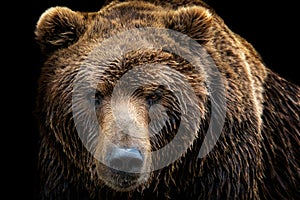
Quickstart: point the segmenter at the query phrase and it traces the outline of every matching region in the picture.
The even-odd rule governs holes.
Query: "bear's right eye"
[[[90,101],[92,106],[95,106],[96,109],[100,106],[103,99],[103,96],[100,91],[96,91],[95,93],[90,96]]]

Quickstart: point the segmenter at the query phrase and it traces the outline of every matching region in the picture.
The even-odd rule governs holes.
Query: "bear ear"
[[[211,35],[211,30],[213,22],[213,11],[205,7],[197,6],[192,6],[190,7],[182,7],[177,10],[167,12],[167,13],[164,19],[165,21],[164,23],[166,27],[167,28],[178,31],[182,33],[187,35],[200,43],[204,43],[210,39],[212,34]]]
[[[36,40],[40,47],[43,53],[48,53],[53,51],[59,48],[63,48],[67,47],[78,40],[83,33],[85,29],[85,15],[78,12],[73,11],[66,7],[61,7],[52,7],[46,10],[40,17],[37,23],[35,31]]]

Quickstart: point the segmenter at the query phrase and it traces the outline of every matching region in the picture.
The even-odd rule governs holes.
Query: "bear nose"
[[[110,168],[115,172],[115,170],[120,171],[118,172],[136,173],[140,173],[143,165],[143,157],[140,151],[136,148],[126,148],[114,147],[110,155],[107,160]]]

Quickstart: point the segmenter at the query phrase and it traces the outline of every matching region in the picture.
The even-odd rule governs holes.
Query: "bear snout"
[[[113,173],[141,173],[143,166],[144,161],[142,153],[138,149],[134,147],[130,148],[122,148],[116,146],[112,148],[111,152],[107,155],[106,159],[110,169]]]

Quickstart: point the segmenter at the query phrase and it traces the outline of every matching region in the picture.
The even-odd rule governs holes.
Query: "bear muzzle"
[[[110,169],[113,173],[122,174],[130,174],[141,173],[143,166],[143,158],[142,154],[138,149],[133,147],[131,148],[123,148],[115,146],[114,148],[113,146],[111,153],[107,155],[106,160],[107,160],[107,164],[109,164]]]
[[[112,146],[110,151],[106,153],[105,162],[107,173],[102,174],[105,182],[114,189],[118,191],[129,191],[144,183],[146,183],[149,177],[149,173],[146,170],[147,162],[146,155],[143,154],[142,151],[135,147],[126,147]]]

